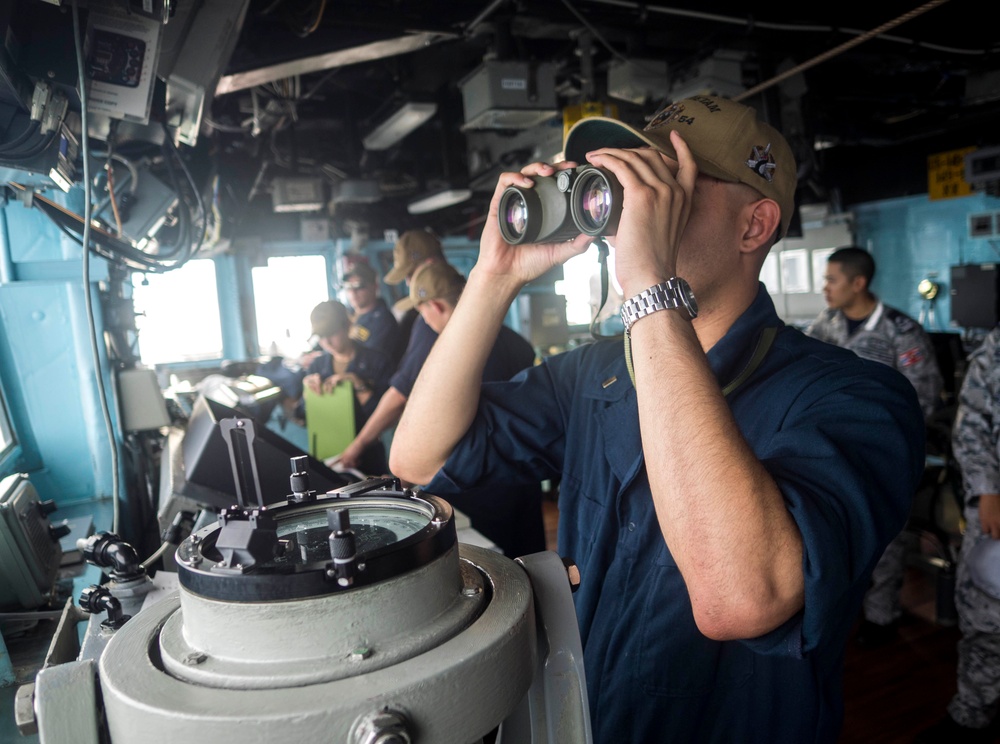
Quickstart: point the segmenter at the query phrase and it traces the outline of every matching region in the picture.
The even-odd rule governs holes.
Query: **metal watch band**
[[[650,314],[662,310],[680,310],[686,319],[690,320],[697,315],[689,310],[689,303],[684,300],[688,296],[693,300],[690,289],[683,279],[675,277],[650,287],[622,303],[621,314],[626,334],[630,336],[631,327],[637,320]]]

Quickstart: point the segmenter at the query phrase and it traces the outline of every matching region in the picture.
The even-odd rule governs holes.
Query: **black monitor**
[[[950,275],[951,291],[951,317],[953,324],[965,328],[977,328],[992,329],[1000,319],[1000,275],[995,264],[967,265],[952,266]]]
[[[291,457],[306,457],[310,487],[320,493],[339,488],[350,483],[351,479],[330,469],[321,461],[309,455],[238,409],[227,406],[201,395],[194,402],[181,445],[184,480],[202,488],[182,489],[189,497],[213,507],[228,507],[237,503],[237,493],[229,447],[223,435],[220,420],[236,418],[253,420],[254,437],[253,446],[262,499],[266,505],[282,501],[290,494]],[[256,490],[252,485],[241,487],[245,505],[257,505]]]

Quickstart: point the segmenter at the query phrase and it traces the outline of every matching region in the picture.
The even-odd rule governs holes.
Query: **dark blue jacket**
[[[485,385],[474,425],[426,490],[443,496],[483,482],[515,484],[560,477],[559,551],[579,563],[583,582],[574,597],[584,650],[594,741],[609,744],[620,742],[836,742],[842,719],[842,672],[845,643],[877,559],[905,522],[924,459],[923,418],[912,386],[896,371],[783,326],[762,284],[756,299],[707,356],[721,387],[735,379],[747,364],[763,327],[780,328],[771,350],[751,378],[726,398],[743,436],[778,485],[803,538],[806,606],[794,618],[765,636],[745,641],[719,642],[705,638],[696,627],[684,581],[659,530],[643,460],[635,390],[629,379],[620,342],[598,342],[553,358],[506,383]]]
[[[389,358],[393,364],[397,363],[403,351],[403,345],[398,323],[383,299],[379,298],[373,308],[367,312],[356,316],[353,321],[350,336],[356,341],[363,346],[379,351]]]
[[[388,383],[407,398],[410,394],[416,379],[438,335],[418,314],[412,325],[407,347],[395,372]]]
[[[512,488],[503,482],[451,493],[445,498],[457,509],[468,516],[473,527],[488,538],[511,558],[544,550],[546,546],[541,506],[541,479]],[[534,363],[535,353],[528,341],[508,327],[503,326],[484,366],[483,382],[505,381]],[[438,335],[426,323],[421,316],[414,321],[409,347],[399,368],[391,381],[391,385],[408,397],[418,374]]]

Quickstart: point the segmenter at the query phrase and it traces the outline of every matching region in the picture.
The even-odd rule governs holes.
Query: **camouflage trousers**
[[[1000,601],[980,591],[972,582],[965,565],[965,556],[981,534],[978,507],[968,507],[965,513],[967,524],[962,546],[962,554],[958,570],[955,597],[962,637],[958,645],[958,692],[948,706],[949,715],[958,723],[971,728],[984,728],[989,725],[996,713],[1000,696]]]
[[[900,593],[904,579],[906,554],[911,538],[905,531],[899,534],[887,547],[872,573],[871,586],[863,598],[863,614],[865,619],[878,625],[888,625],[901,617]]]

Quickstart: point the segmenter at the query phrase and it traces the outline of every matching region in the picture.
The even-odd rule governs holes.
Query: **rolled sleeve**
[[[841,618],[865,588],[871,571],[886,546],[904,527],[923,465],[923,421],[913,388],[897,373],[882,365],[863,361],[864,376],[840,377],[835,388],[808,400],[822,385],[811,386],[789,411],[784,423],[758,455],[778,485],[803,539],[804,608],[794,620],[750,644],[762,652],[804,654],[820,645],[830,633],[844,630],[828,626],[829,618]]]

